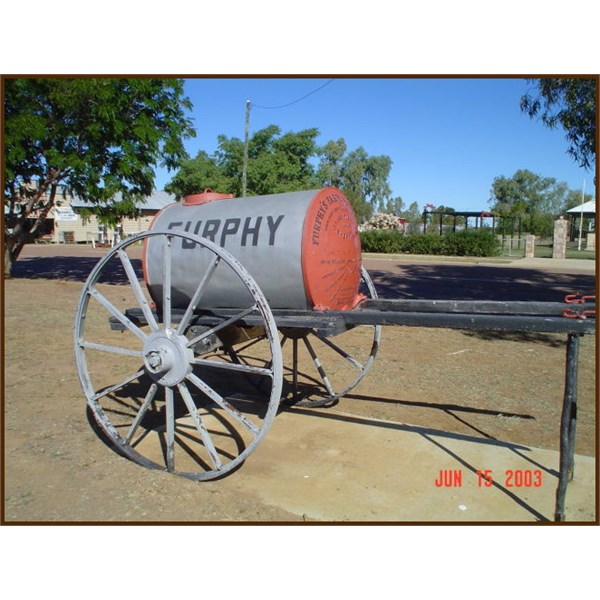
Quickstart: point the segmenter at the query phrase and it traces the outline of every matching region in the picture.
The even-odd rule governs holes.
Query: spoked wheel
[[[93,269],[84,287],[77,311],[74,336],[77,368],[89,407],[98,423],[117,448],[129,458],[146,467],[164,470],[196,480],[212,479],[224,475],[242,463],[255,448],[275,418],[281,396],[282,378],[282,355],[275,321],[264,296],[245,268],[228,252],[206,239],[184,232],[149,231],[129,238],[111,250]],[[233,339],[250,337],[256,331],[261,339],[262,367],[222,359],[212,351],[231,344]],[[172,258],[181,247],[192,248],[185,257],[203,272],[195,281],[192,294],[183,294],[172,286],[173,275],[187,269]],[[161,263],[159,281],[153,281],[152,298],[140,272],[141,243],[152,246]],[[228,281],[222,309],[198,310],[204,297],[218,297],[217,281]],[[245,306],[227,309],[227,297],[243,298]],[[249,375],[261,382],[260,388],[248,384]]]
[[[284,369],[282,400],[285,404],[302,407],[319,407],[332,405],[358,385],[370,369],[379,348],[381,336],[381,325],[370,326],[365,325],[341,330],[321,330],[310,328],[284,328],[280,329]],[[230,349],[230,356],[233,361],[243,364],[260,364],[260,359],[256,353],[255,341]],[[377,293],[368,272],[362,267],[361,276],[361,293],[372,299],[377,299]]]
[[[281,342],[285,365],[284,378],[283,401],[287,404],[302,407],[318,407],[332,405],[358,385],[368,372],[372,365],[379,348],[382,329],[380,325],[366,325],[354,327],[343,332],[312,329],[304,330],[283,330]],[[368,272],[362,266],[361,271],[361,292],[370,299],[377,299],[377,293]]]

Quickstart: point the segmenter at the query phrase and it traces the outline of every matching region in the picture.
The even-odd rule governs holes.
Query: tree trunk
[[[4,276],[6,280],[12,278],[12,270],[14,262],[9,246],[9,242],[5,240],[4,255]]]
[[[10,235],[5,232],[4,249],[4,275],[5,279],[11,279],[14,264],[18,258],[24,246],[30,239],[30,235],[26,232],[22,223],[17,223]]]
[[[6,280],[12,278],[12,273],[14,265],[24,245],[24,242],[21,243],[17,242],[13,239],[5,239],[4,256],[4,276]]]
[[[5,239],[4,244],[4,279],[11,279],[13,267],[22,249],[24,244],[21,245],[17,252],[15,252],[16,249],[14,241],[9,239]]]
[[[53,178],[41,185],[33,196],[25,201],[19,201],[12,204],[13,208],[16,204],[21,207],[20,212],[10,214],[13,227],[7,231],[5,222],[4,261],[4,276],[7,280],[12,277],[12,269],[25,244],[34,241],[39,235],[39,231],[55,201],[57,185],[56,178],[60,177],[60,171],[53,172]],[[30,231],[28,231],[25,225],[28,217],[30,217],[34,208],[37,215]],[[43,202],[39,208],[40,201],[48,188],[50,188],[49,198]]]

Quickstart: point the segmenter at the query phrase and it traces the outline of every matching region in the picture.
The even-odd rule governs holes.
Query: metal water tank
[[[225,248],[238,259],[256,280],[272,308],[335,310],[349,310],[358,302],[361,265],[361,249],[357,223],[349,201],[338,188],[328,187],[324,189],[240,198],[210,193],[186,197],[183,201],[171,204],[158,213],[150,228],[163,231],[182,230],[207,238]],[[185,308],[209,265],[210,257],[195,242],[174,238],[172,249],[172,306]],[[201,307],[237,307],[247,305],[246,291],[240,291],[239,278],[219,267],[215,272],[211,286],[201,298]],[[163,247],[159,239],[146,239],[143,257],[144,276],[153,299],[160,305],[162,294]]]

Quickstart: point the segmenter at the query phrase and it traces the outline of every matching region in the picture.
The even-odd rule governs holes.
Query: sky
[[[566,153],[567,143],[563,129],[552,130],[520,111],[519,101],[522,95],[533,88],[531,83],[519,78],[323,78],[201,78],[185,80],[185,92],[195,107],[190,115],[197,131],[197,137],[186,141],[186,148],[191,157],[201,149],[211,154],[216,150],[218,134],[243,139],[246,101],[250,101],[250,134],[271,124],[280,126],[282,133],[312,128],[319,129],[318,145],[344,137],[349,150],[362,146],[370,156],[387,155],[393,160],[389,180],[393,196],[401,196],[407,206],[416,201],[421,209],[429,203],[466,211],[488,210],[492,181],[499,176],[511,177],[518,169],[527,169],[542,176],[566,182],[570,188],[594,194],[593,171],[584,170]],[[175,173],[157,170],[156,188],[161,190]]]

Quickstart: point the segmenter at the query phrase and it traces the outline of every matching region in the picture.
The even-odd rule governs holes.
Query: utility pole
[[[245,122],[245,132],[244,151],[243,160],[242,183],[242,197],[245,197],[247,192],[247,178],[248,156],[249,130],[250,106],[251,104],[249,100],[246,101]]]

